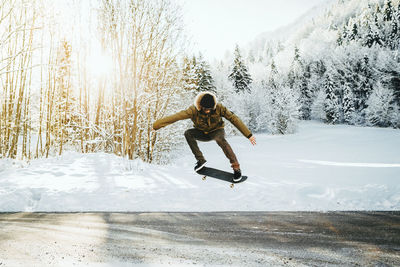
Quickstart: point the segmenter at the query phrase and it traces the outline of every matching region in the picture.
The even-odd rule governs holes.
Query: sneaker
[[[234,173],[233,182],[240,182],[242,178],[241,170],[239,168],[238,170],[234,170]]]
[[[194,169],[196,172],[201,170],[205,165],[206,164],[206,160],[201,160],[197,161],[197,162],[194,168]]]

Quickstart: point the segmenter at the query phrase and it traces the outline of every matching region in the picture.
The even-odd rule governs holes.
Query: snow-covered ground
[[[400,130],[339,125],[331,126],[316,122],[301,122],[297,133],[292,135],[274,136],[263,134],[256,135],[258,141],[257,146],[252,147],[249,141],[240,136],[228,138],[240,161],[243,173],[249,177],[248,181],[237,185],[232,190],[228,183],[209,178],[204,182],[198,174],[192,171],[194,159],[188,147],[184,147],[183,151],[170,166],[163,166],[147,164],[137,160],[129,161],[110,154],[100,153],[92,154],[66,153],[59,157],[35,160],[29,163],[4,159],[0,159],[0,211],[214,211],[255,211],[296,210],[317,211],[340,210],[400,210]],[[229,162],[215,142],[199,143],[210,166],[230,170]]]

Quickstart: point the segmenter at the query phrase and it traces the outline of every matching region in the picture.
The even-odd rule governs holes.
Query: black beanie
[[[206,93],[208,94],[205,94],[202,98],[200,102],[200,105],[205,108],[214,108],[215,104],[215,102],[214,97],[210,94]]]

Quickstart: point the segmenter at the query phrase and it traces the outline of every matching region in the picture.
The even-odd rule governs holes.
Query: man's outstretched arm
[[[224,117],[232,123],[243,135],[249,139],[252,145],[256,145],[256,139],[255,137],[244,123],[243,123],[239,117],[225,107],[226,106],[221,105],[221,113],[223,117]]]
[[[187,108],[189,109],[183,110],[181,111],[172,115],[162,118],[158,120],[153,123],[153,129],[156,130],[157,130],[168,125],[173,123],[177,121],[191,118],[192,111],[191,108]]]

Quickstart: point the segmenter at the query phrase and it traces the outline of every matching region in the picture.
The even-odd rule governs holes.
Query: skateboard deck
[[[207,177],[209,177],[232,183],[231,184],[231,187],[234,187],[234,184],[244,182],[249,177],[245,176],[242,176],[242,179],[238,182],[233,182],[233,173],[231,173],[217,169],[208,167],[203,167],[201,170],[197,171],[198,174],[203,175],[203,180],[206,180]]]

